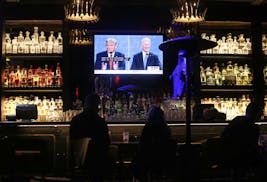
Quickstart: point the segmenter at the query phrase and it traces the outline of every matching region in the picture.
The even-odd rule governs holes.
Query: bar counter
[[[11,146],[16,155],[16,166],[19,170],[30,169],[32,164],[36,163],[45,169],[35,169],[41,171],[46,169],[45,173],[54,173],[59,174],[64,172],[69,169],[70,150],[69,135],[69,130],[70,122],[8,122],[0,122],[0,145],[1,149],[0,155],[1,161],[4,161],[0,167],[0,171],[5,172],[5,170],[12,170],[7,167],[12,159],[8,159]],[[137,121],[135,122],[108,122],[108,123],[112,144],[116,145],[123,142],[123,132],[129,132],[129,143],[138,143],[141,132],[144,126],[144,121]],[[191,122],[191,144],[199,144],[208,139],[220,135],[223,129],[228,123],[226,122],[215,122],[211,123]],[[184,144],[186,137],[186,123],[169,123],[173,137],[176,140],[177,144]],[[260,125],[261,134],[267,134],[267,121],[263,121],[256,123]]]

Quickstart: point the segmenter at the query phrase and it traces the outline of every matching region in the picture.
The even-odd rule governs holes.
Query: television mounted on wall
[[[148,35],[125,34],[94,34],[94,75],[113,75],[111,74],[119,75],[163,75],[163,52],[159,49],[159,45],[163,42],[163,34],[152,34]]]

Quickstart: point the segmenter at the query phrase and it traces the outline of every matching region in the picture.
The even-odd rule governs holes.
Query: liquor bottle
[[[32,42],[32,41],[30,37],[30,32],[28,31],[27,30],[25,34],[24,45],[24,53],[26,54],[30,53],[30,49]]]
[[[205,71],[203,67],[204,66],[200,66],[200,75],[201,85],[206,85],[206,76]]]
[[[33,77],[32,75],[33,87],[39,87],[39,76],[38,72],[39,74],[38,69],[35,69],[34,72]]]
[[[206,81],[207,85],[215,85],[214,74],[213,76],[212,70],[209,66],[205,69],[206,77]]]
[[[37,42],[38,44],[39,38],[38,27],[36,27],[38,26],[34,27],[33,40],[34,38],[35,42]]]
[[[17,37],[14,37],[12,40],[12,52],[13,54],[17,54],[18,52],[18,46]]]
[[[54,44],[53,40],[53,36],[51,34],[49,38],[48,37],[47,50],[47,54],[52,54],[53,52],[53,44]]]
[[[222,85],[222,78],[220,70],[219,72],[219,67],[216,67],[215,71],[214,72],[215,85]]]
[[[9,82],[8,80],[9,86],[10,87],[14,87],[15,85],[15,73],[13,65],[10,69],[9,76],[8,75]]]
[[[63,100],[61,96],[58,97],[57,107],[58,105],[58,109],[61,113],[63,110]]]
[[[33,74],[34,72],[33,67],[31,64],[28,70],[27,79],[27,86],[29,87],[33,87]]]
[[[50,41],[54,42],[55,40],[54,31],[50,31],[50,36],[48,37],[48,41]]]
[[[34,39],[34,35],[32,35],[31,38],[32,42],[31,40],[30,49],[30,54],[35,54],[36,52],[36,46],[35,48],[36,44],[36,40]]]
[[[19,35],[17,39],[18,45],[18,53],[21,53],[19,54],[24,53],[24,48],[25,50],[24,45],[24,39],[23,32],[21,31],[19,31]]]
[[[12,47],[10,35],[11,34],[7,33],[5,35],[5,49],[7,54],[11,54],[12,52]]]
[[[239,53],[242,54],[243,54],[242,50],[245,45],[245,41],[244,34],[239,34],[238,38],[239,36],[238,40],[239,46]]]
[[[46,45],[46,38],[44,32],[45,31],[41,31],[39,38],[40,52],[40,53],[45,54],[46,52],[46,48],[47,50]]]
[[[47,87],[52,87],[53,85],[53,83],[54,73],[50,67],[48,71],[47,83]]]
[[[27,70],[24,66],[22,69],[21,67],[21,87],[26,87],[27,85]]]
[[[58,54],[59,52],[59,48],[58,39],[55,39],[53,45],[53,52],[54,54]]]
[[[229,54],[229,48],[226,42],[226,37],[224,36],[222,36],[222,41],[220,47],[221,54]]]
[[[9,86],[9,82],[8,78],[9,74],[9,68],[7,67],[8,68],[4,68],[4,70],[2,72],[2,87],[7,88]]]
[[[222,70],[221,73],[222,77],[221,80],[222,78],[222,84],[225,85],[227,84],[226,80],[227,74],[226,68],[223,62],[222,66]]]
[[[233,54],[233,41],[232,34],[230,33],[228,33],[226,39],[226,43],[228,48],[228,52],[229,54]]]
[[[233,54],[238,54],[239,53],[238,50],[239,49],[237,40],[237,36],[234,36],[232,48]]]
[[[58,32],[58,38],[57,36],[58,46],[58,53],[61,54],[63,53],[63,42],[62,33],[60,32]]]
[[[41,31],[40,33],[39,40],[39,44],[45,43],[46,39],[46,37],[44,31]]]
[[[60,66],[60,63],[57,63],[56,70],[56,75],[55,73],[56,79],[56,87],[61,87],[63,85],[62,74]]]
[[[39,73],[39,86],[41,87],[45,87],[46,85],[46,75],[44,69],[41,69]]]
[[[246,38],[246,42],[247,54],[252,54],[251,43],[250,38]]]
[[[252,76],[249,66],[248,68],[248,64],[245,64],[244,67],[244,72],[243,76],[244,76],[243,84],[246,85],[250,85],[252,80]]]
[[[213,48],[212,49],[212,53],[214,54],[218,54],[219,52],[219,46],[217,45]],[[216,42],[217,44],[217,39],[215,34],[211,34],[210,39],[212,41]]]
[[[21,74],[20,65],[17,65],[15,75],[15,87],[20,87],[21,85]]]

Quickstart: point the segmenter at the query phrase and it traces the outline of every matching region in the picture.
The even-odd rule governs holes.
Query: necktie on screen
[[[110,70],[113,69],[113,58],[112,53],[109,53],[109,66]]]
[[[144,71],[146,69],[147,61],[149,54],[147,52],[144,57],[143,63],[144,65]]]

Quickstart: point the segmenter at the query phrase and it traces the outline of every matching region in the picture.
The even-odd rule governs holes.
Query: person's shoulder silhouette
[[[135,176],[140,179],[149,171],[157,170],[161,172],[167,169],[168,172],[171,173],[174,166],[175,157],[176,149],[176,145],[175,141],[171,138],[171,131],[169,127],[164,118],[164,112],[161,108],[157,107],[153,107],[149,109],[148,114],[147,121],[142,131],[140,139],[139,150],[136,157],[135,162]]]
[[[99,109],[99,105],[101,102],[99,95],[93,93],[85,97],[84,103],[84,108],[82,112],[76,116],[71,120],[70,129],[70,139],[90,138],[84,166],[88,171],[88,175],[92,177],[93,179],[102,180],[107,173],[108,161],[108,151],[110,143],[108,128],[105,119],[101,118],[98,113]]]
[[[225,142],[226,146],[225,152],[230,156],[229,161],[234,160],[230,163],[235,163],[235,165],[242,165],[250,163],[258,159],[258,153],[259,155],[258,146],[258,141],[260,133],[259,126],[255,122],[259,120],[262,114],[262,105],[252,102],[247,106],[245,116],[239,116],[235,117],[232,121],[230,121],[228,126],[226,126],[221,135]]]

